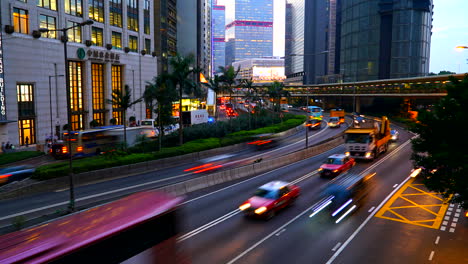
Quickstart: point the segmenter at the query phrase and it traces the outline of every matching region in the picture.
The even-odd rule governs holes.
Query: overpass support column
[[[360,109],[360,97],[355,97],[355,112],[361,113],[359,112],[361,112]]]

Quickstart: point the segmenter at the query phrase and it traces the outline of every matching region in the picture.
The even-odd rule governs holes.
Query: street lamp
[[[49,78],[49,93],[50,111],[50,131],[51,141],[53,138],[53,129],[52,112],[52,93],[51,82],[51,78],[56,77],[62,77],[66,75],[61,74],[63,75],[54,75],[48,76]],[[57,90],[57,87],[56,88]]]
[[[329,50],[325,50],[320,52],[311,54],[290,54],[288,55],[292,57],[303,56],[313,56],[318,55],[325,54],[329,53]],[[305,146],[306,150],[308,147],[309,128],[310,127],[306,126],[306,131]],[[305,111],[308,111],[309,101],[308,91],[306,91],[306,104],[307,110]],[[308,124],[309,120],[309,116],[310,115],[306,114],[307,118],[306,125]],[[307,76],[304,71],[304,76],[302,82],[303,84],[304,82],[304,77],[306,77]]]
[[[58,31],[62,32],[62,41],[64,45],[64,59],[66,87],[67,112],[67,118],[68,126],[67,124],[68,136],[68,142],[69,164],[69,176],[70,194],[69,209],[72,213],[75,209],[74,186],[73,181],[72,160],[71,137],[70,139],[72,127],[71,112],[71,101],[70,88],[69,71],[67,55],[67,48],[68,36],[67,31],[74,28],[92,24],[95,23],[91,20],[87,20],[83,22],[73,25],[73,26],[60,29],[56,29],[40,28],[38,32],[45,33],[52,31]]]

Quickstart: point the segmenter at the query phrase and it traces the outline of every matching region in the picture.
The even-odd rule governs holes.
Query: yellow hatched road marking
[[[424,186],[424,184],[414,183],[415,177],[403,185],[392,197],[374,216],[377,217],[394,221],[435,229],[439,229],[444,217],[446,211],[448,207],[448,204],[444,204],[444,199],[440,197],[437,193],[426,191],[415,186]],[[396,212],[397,209],[422,210],[432,215],[421,220],[411,220],[401,214]],[[434,200],[431,204],[420,204],[407,198],[411,197],[420,197],[427,196],[442,202],[438,204],[434,204]],[[405,201],[411,205],[401,206],[392,206],[398,200]],[[437,213],[429,209],[431,207],[440,207]],[[417,193],[411,193],[405,194],[405,190],[411,190],[419,192]],[[391,217],[392,214],[395,217]]]

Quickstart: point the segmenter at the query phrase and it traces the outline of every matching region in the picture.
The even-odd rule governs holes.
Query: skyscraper
[[[155,49],[156,55],[159,58],[158,63],[158,68],[163,72],[168,72],[168,58],[175,55],[177,51],[177,17],[176,0],[154,0],[154,12],[155,16],[154,23],[154,31],[159,33],[155,35]]]
[[[215,74],[218,70],[220,66],[226,66],[225,61],[225,46],[226,48],[225,41],[225,6],[221,5],[217,5],[216,0],[212,9],[212,50],[213,50],[212,54],[213,60],[212,65],[213,63],[212,73]]]
[[[249,58],[271,57],[273,54],[273,0],[233,0],[226,3],[226,64],[228,65],[233,62]]]

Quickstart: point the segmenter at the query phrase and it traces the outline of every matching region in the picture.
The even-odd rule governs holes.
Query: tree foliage
[[[423,167],[422,174],[424,178],[424,182],[428,189],[442,193],[445,198],[450,198],[452,202],[460,203],[461,206],[468,210],[468,139],[467,135],[468,127],[468,75],[461,81],[453,77],[449,77],[452,84],[447,86],[447,96],[445,97],[429,111],[421,111],[418,116],[418,123],[411,130],[420,135],[413,140],[413,159],[416,166]]]
[[[267,89],[266,93],[272,100],[273,98],[274,108],[275,111],[279,111],[280,107],[280,102],[282,97],[290,97],[290,93],[288,91],[284,90],[284,84],[280,82],[276,81],[275,81],[269,86],[268,87],[268,91]]]

